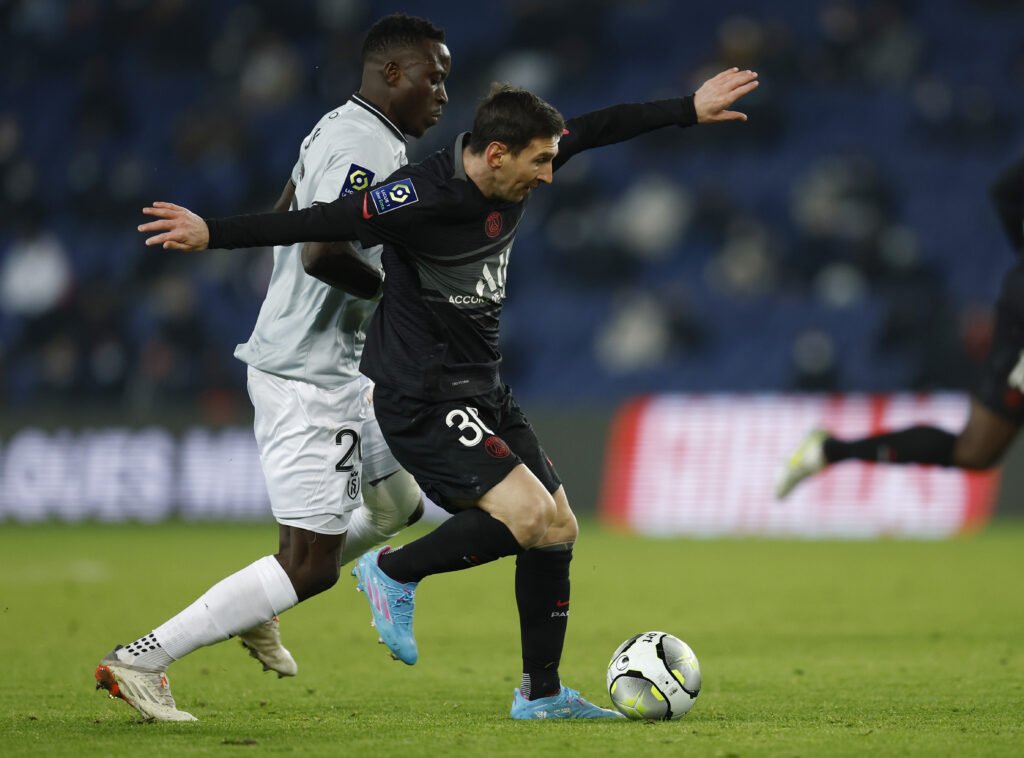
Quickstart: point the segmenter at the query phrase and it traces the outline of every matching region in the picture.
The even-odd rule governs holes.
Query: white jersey
[[[264,372],[332,389],[359,377],[359,363],[365,338],[365,329],[377,303],[353,297],[307,274],[301,261],[301,244],[274,248],[274,266],[268,290],[250,339],[236,348],[236,358]],[[345,105],[325,115],[302,143],[292,177],[296,190],[291,209],[303,209],[317,203],[326,203],[379,182],[407,163],[405,136],[380,110],[356,94]],[[381,246],[363,248],[356,242],[352,243],[372,266],[380,266]]]

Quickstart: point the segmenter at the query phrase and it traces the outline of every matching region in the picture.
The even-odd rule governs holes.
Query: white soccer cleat
[[[279,678],[295,676],[297,672],[297,663],[291,654],[281,643],[279,618],[275,616],[269,620],[238,635],[243,647],[247,649],[250,655],[262,663],[264,671],[275,671]]]
[[[96,689],[107,689],[110,698],[120,698],[137,710],[148,721],[198,721],[192,714],[177,709],[165,672],[133,666],[121,661],[117,655],[119,646],[101,660],[95,671]]]
[[[823,446],[828,434],[823,430],[818,429],[810,432],[804,439],[796,450],[791,454],[778,474],[776,481],[775,494],[778,499],[784,499],[800,482],[824,469],[827,464],[824,454]]]

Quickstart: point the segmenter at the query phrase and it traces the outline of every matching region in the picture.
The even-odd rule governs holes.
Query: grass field
[[[1022,755],[1024,745],[1024,524],[1001,524],[978,536],[943,542],[650,541],[603,531],[596,523],[585,523],[573,566],[573,607],[562,671],[564,680],[606,706],[605,666],[616,645],[633,633],[655,629],[671,632],[691,643],[703,666],[704,688],[692,712],[679,723],[520,723],[506,718],[520,668],[511,561],[426,580],[418,593],[416,626],[421,663],[411,668],[389,660],[368,624],[369,613],[346,573],[337,587],[283,616],[284,639],[301,664],[298,678],[278,681],[245,655],[235,640],[202,650],[174,665],[170,672],[177,703],[201,719],[195,724],[142,724],[132,709],[93,690],[92,668],[116,642],[128,643],[185,606],[217,579],[275,548],[275,527],[206,525],[35,527],[0,525],[0,647],[6,667],[0,691],[0,755],[20,755],[435,755],[716,755],[721,756]]]

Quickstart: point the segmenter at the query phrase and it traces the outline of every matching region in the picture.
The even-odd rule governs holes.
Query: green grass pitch
[[[634,633],[656,629],[674,633],[691,644],[703,665],[704,688],[691,713],[679,722],[520,723],[506,717],[519,675],[519,637],[512,586],[512,560],[426,580],[418,593],[416,626],[421,662],[412,668],[390,660],[368,624],[369,614],[347,571],[334,589],[284,614],[284,639],[300,663],[299,677],[279,681],[246,656],[235,640],[199,651],[170,668],[177,703],[201,719],[195,724],[140,723],[132,709],[93,690],[93,666],[116,643],[128,643],[191,602],[214,581],[277,547],[274,525],[175,524],[158,526],[0,526],[0,641],[4,671],[0,691],[0,755],[331,755],[344,756],[707,755],[711,756],[1024,755],[1024,525],[1003,522],[978,535],[944,542],[833,542],[648,540],[609,532],[585,521],[573,564],[572,613],[562,671],[564,680],[605,706],[604,669],[617,644]]]

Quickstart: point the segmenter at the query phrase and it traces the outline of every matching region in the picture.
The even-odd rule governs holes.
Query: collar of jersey
[[[463,132],[458,135],[454,141],[453,154],[453,178],[464,180],[471,183],[466,173],[463,158],[463,151],[470,137],[471,132]]]
[[[350,96],[350,101],[362,107],[367,110],[380,120],[400,141],[407,144],[408,141],[402,131],[377,107],[362,97],[357,93]]]

